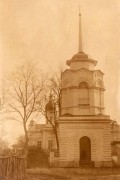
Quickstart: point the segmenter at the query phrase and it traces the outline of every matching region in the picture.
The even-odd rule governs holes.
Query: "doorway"
[[[81,138],[80,141],[80,162],[87,163],[89,163],[91,160],[91,140],[87,137],[85,136]]]

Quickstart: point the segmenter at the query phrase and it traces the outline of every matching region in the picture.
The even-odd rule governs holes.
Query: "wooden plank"
[[[26,157],[10,156],[6,156],[4,157],[0,157],[0,177],[8,179],[6,178],[10,178],[14,180],[17,179],[21,179],[26,177],[27,162],[27,158]]]

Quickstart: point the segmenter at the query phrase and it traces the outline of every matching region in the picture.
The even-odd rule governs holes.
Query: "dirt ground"
[[[43,168],[39,169],[28,169],[28,176],[27,180],[120,180],[120,168]]]

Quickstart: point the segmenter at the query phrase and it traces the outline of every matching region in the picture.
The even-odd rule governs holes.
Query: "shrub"
[[[29,148],[28,153],[28,168],[43,167],[48,167],[49,165],[48,159],[48,155],[43,149],[36,147],[31,147],[33,148]]]

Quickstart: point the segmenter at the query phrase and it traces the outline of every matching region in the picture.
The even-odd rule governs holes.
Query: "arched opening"
[[[85,136],[81,138],[80,141],[80,162],[86,163],[85,162],[87,163],[91,161],[91,140],[87,137]]]
[[[79,105],[82,106],[89,106],[89,87],[87,83],[85,82],[81,82],[79,85]]]

